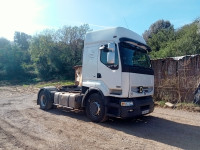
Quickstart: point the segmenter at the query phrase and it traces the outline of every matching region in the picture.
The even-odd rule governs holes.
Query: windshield
[[[139,67],[150,68],[151,66],[150,60],[148,55],[147,54],[146,50],[145,50],[134,45],[129,43],[123,42],[122,41],[119,45],[120,51],[121,60],[123,65],[131,66],[135,67]]]

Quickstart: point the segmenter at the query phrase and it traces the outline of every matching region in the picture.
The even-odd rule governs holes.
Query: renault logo
[[[143,92],[143,87],[141,86],[138,87],[138,92],[141,93]]]

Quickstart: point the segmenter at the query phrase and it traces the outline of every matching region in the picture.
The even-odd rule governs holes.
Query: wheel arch
[[[97,93],[101,95],[102,99],[106,98],[105,97],[103,93],[100,89],[93,87],[90,88],[86,91],[84,97],[83,95],[82,103],[82,107],[85,107],[86,106],[86,102],[88,98],[91,94]]]

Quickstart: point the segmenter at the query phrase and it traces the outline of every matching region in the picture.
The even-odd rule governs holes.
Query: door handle
[[[101,73],[97,73],[97,78],[101,78],[101,76],[102,78]]]

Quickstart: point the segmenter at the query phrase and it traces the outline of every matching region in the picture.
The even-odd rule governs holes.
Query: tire
[[[53,106],[53,101],[52,103],[49,91],[45,90],[42,90],[39,94],[39,100],[40,108],[43,110],[48,110],[52,108]]]
[[[89,119],[94,122],[103,122],[107,120],[106,112],[106,108],[104,104],[104,100],[102,99],[101,95],[97,94],[99,93],[93,93],[95,94],[91,94],[87,100],[86,107],[86,114]]]

